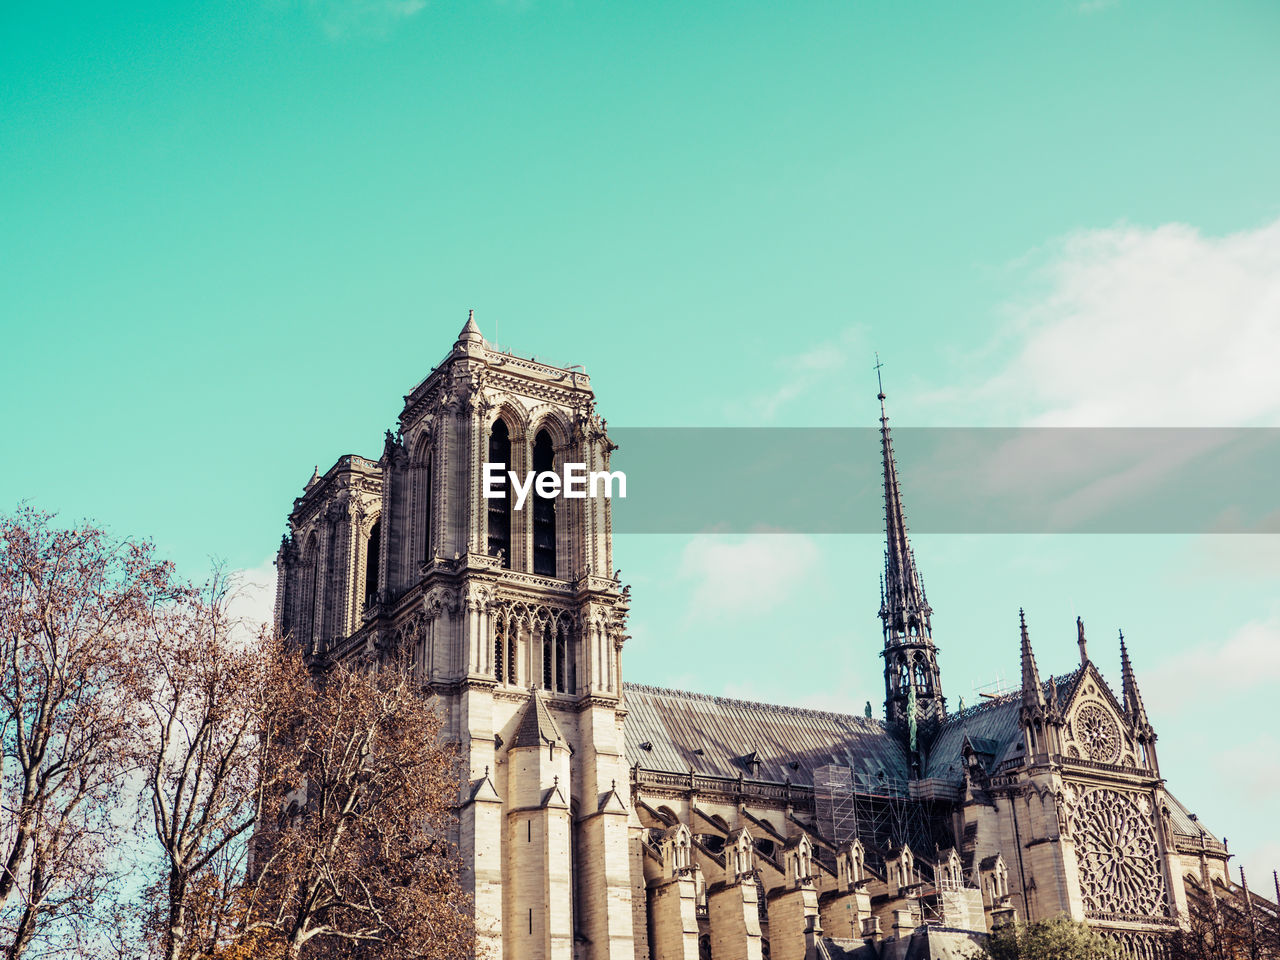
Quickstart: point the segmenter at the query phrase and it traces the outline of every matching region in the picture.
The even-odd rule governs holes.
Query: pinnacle
[[[469,310],[467,320],[458,337],[458,342],[471,342],[479,344],[484,344],[484,339],[479,328],[474,319],[474,310]]]
[[[1133,671],[1122,630],[1119,635],[1120,647],[1122,683],[1122,697],[1126,710],[1136,722],[1145,724],[1147,722],[1145,709]]]
[[[1022,689],[1024,702],[1037,704],[1043,707],[1045,703],[1037,666],[1029,637],[1024,610],[1020,609],[1021,654],[1022,668]]]

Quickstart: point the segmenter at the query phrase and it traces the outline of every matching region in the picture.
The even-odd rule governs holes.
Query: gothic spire
[[[885,567],[881,580],[881,601],[879,613],[883,626],[886,693],[886,716],[890,721],[911,723],[911,718],[930,722],[945,719],[946,711],[931,629],[931,613],[908,539],[896,463],[885,405],[885,396],[879,375],[881,366],[877,357],[877,375],[879,391],[886,533]]]
[[[886,536],[884,587],[880,615],[885,627],[886,639],[892,634],[906,634],[915,626],[915,632],[929,637],[931,611],[925,597],[908,538],[895,458],[885,405],[885,394],[881,385],[878,395],[881,408],[881,427]]]
[[[1145,709],[1131,665],[1122,631],[1119,632],[1122,680],[1122,697],[1125,710],[1136,727],[1142,728],[1150,727]]]
[[[1020,608],[1022,695],[1024,710],[1033,709],[1044,712],[1046,703],[1036,661],[1029,637],[1024,610]]]

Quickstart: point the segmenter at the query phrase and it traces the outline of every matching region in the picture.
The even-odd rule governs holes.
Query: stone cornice
[[[661,795],[676,798],[687,797],[692,793],[701,796],[723,798],[731,802],[750,802],[782,809],[788,807],[811,809],[814,803],[813,787],[791,784],[704,776],[693,772],[679,773],[637,767],[631,767],[632,788],[648,795]]]
[[[438,404],[449,386],[470,378],[481,378],[486,392],[496,391],[557,404],[571,411],[590,406],[594,398],[587,373],[542,363],[535,360],[493,350],[486,347],[471,353],[452,352],[404,397],[404,406],[399,419],[402,425],[413,423]]]
[[[295,500],[289,519],[295,527],[312,519],[336,487],[339,492],[344,488],[341,479],[347,479],[346,489],[356,492],[381,495],[382,489],[382,468],[380,462],[352,454],[339,458],[320,479]]]
[[[580,713],[595,707],[613,708],[619,716],[625,716],[627,711],[619,709],[620,699],[609,694],[595,694],[581,695],[575,705],[576,711]]]

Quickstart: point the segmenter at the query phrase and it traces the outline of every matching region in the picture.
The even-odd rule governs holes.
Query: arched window
[[[431,541],[432,529],[432,488],[431,483],[432,475],[430,451],[426,450],[423,462],[419,467],[420,526],[421,536],[421,559],[423,563],[431,562],[433,556],[433,550]]]
[[[511,534],[510,492],[504,472],[509,470],[511,446],[509,431],[505,421],[498,419],[493,426],[489,440],[488,462],[502,465],[501,469],[504,473],[501,497],[486,500],[488,507],[488,538],[487,551],[490,556],[502,555],[504,567],[511,568],[510,548]]]
[[[564,622],[559,622],[556,626],[556,666],[555,687],[558,692],[573,692],[572,659],[568,646],[568,630]]]
[[[310,650],[314,638],[315,628],[315,613],[317,597],[319,552],[318,535],[313,531],[308,539],[303,555],[303,566],[301,576],[300,605],[298,610],[296,639],[305,650]]]
[[[553,690],[554,645],[552,627],[551,622],[546,622],[543,627],[542,659],[543,675],[542,685],[545,690]]]
[[[317,588],[320,598],[316,629],[317,639],[317,649],[323,651],[329,639],[341,631],[341,624],[335,623],[342,610],[336,603],[340,582],[337,565],[338,521],[332,521],[327,532],[326,554],[322,570],[317,578]],[[344,569],[343,574],[350,572]]]
[[[556,573],[556,529],[555,498],[541,496],[534,487],[533,496],[533,573],[553,577]],[[535,473],[549,472],[554,470],[554,457],[551,437],[545,429],[537,434],[533,449],[533,466]]]
[[[504,632],[506,637],[507,651],[506,663],[507,673],[507,682],[514,685],[518,682],[517,664],[517,645],[515,624],[507,623]]]
[[[915,686],[920,690],[927,692],[930,688],[929,678],[926,666],[922,658],[917,654],[914,663]]]
[[[504,618],[500,614],[495,617],[494,626],[494,679],[502,683],[506,675],[505,670],[505,664],[507,647],[506,638],[507,625]]]
[[[380,519],[372,525],[366,549],[365,578],[365,593],[364,602],[366,607],[375,603],[378,597],[381,541],[381,525]]]
[[[906,659],[900,655],[897,664],[898,679],[897,686],[899,692],[906,690],[910,682],[910,671]]]

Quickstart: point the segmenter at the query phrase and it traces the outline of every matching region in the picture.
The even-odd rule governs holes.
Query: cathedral
[[[631,596],[614,570],[609,499],[583,498],[485,496],[485,463],[504,464],[521,475],[573,463],[607,471],[613,449],[586,374],[495,350],[470,316],[447,356],[409,394],[377,460],[350,454],[311,478],[293,507],[278,558],[277,626],[317,660],[406,655],[447,716],[447,734],[459,744],[466,777],[456,825],[476,917],[479,955],[504,960],[780,960],[965,956],[994,924],[1064,915],[1087,922],[1143,960],[1162,956],[1161,936],[1187,923],[1189,901],[1231,888],[1226,847],[1167,790],[1134,667],[1120,636],[1121,688],[1112,689],[1093,662],[1083,623],[1077,622],[1079,666],[1064,676],[1041,676],[1026,618],[1019,623],[1021,682],[1017,689],[960,710],[948,709],[926,596],[908,536],[884,393],[879,396],[887,543],[880,609],[885,695],[883,719],[742,701],[624,682],[623,657]]]

